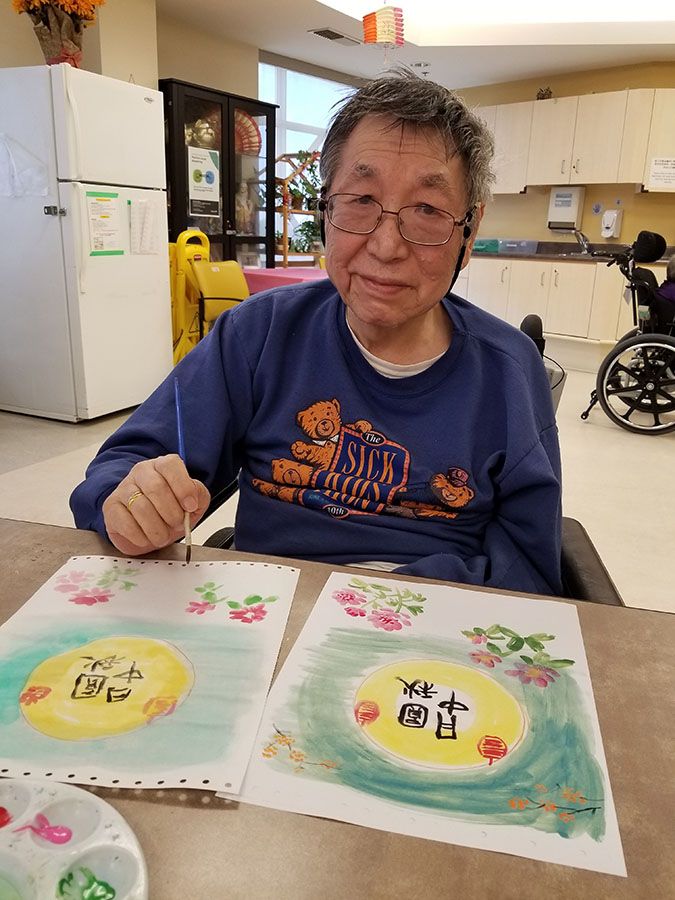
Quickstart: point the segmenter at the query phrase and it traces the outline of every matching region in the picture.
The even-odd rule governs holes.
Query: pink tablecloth
[[[321,279],[327,277],[326,271],[320,268],[304,267],[294,267],[269,269],[252,267],[244,267],[243,271],[251,293],[252,294],[276,287]]]

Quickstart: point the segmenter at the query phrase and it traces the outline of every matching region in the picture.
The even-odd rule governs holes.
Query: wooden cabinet
[[[589,335],[594,298],[594,289],[597,266],[591,263],[560,262],[548,260],[525,260],[473,257],[469,268],[468,299],[480,307],[504,319],[518,328],[526,315],[535,314],[540,316],[546,333],[586,338],[597,335]],[[606,331],[602,336],[598,333],[596,339],[612,339],[618,311],[618,294],[607,302],[613,311],[605,311],[605,322],[601,321],[601,313],[597,315],[592,327]]]
[[[495,142],[495,171],[496,179],[493,192],[497,194],[522,192],[526,188],[530,138],[534,101],[497,105],[494,130]]]
[[[651,124],[643,180],[644,185],[647,190],[666,192],[675,192],[675,89],[655,89]]]
[[[569,183],[578,99],[577,96],[534,101],[528,159],[527,176],[527,183],[532,185],[559,184]]]
[[[547,261],[527,260],[511,260],[511,268],[507,308],[505,317],[508,322],[516,327],[520,327],[522,321],[528,314],[537,314],[545,325],[547,320],[548,299],[551,277],[551,263]]]
[[[643,179],[645,163],[647,152],[654,99],[654,89],[634,89],[628,91],[626,107],[621,144],[620,158],[617,179],[618,183],[641,183]]]
[[[468,298],[471,302],[485,310],[501,318],[505,318],[507,307],[511,266],[511,260],[495,259],[484,259],[473,257],[469,265]]]
[[[236,259],[243,265],[274,266],[274,194],[275,122],[276,106],[174,79],[160,79],[159,86],[164,95],[169,225],[169,237],[172,242],[187,228],[197,227],[209,237],[212,260]]]
[[[588,263],[556,262],[552,265],[547,314],[545,321],[545,331],[550,333],[586,338],[588,334],[596,270],[596,266]]]
[[[628,91],[613,92],[583,95],[578,97],[576,120],[574,131],[574,140],[569,182],[572,184],[617,183],[622,139]]]

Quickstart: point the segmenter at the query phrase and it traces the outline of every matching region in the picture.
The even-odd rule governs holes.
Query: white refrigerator
[[[165,172],[163,99],[161,92],[62,65],[0,69],[0,409],[70,421],[89,419],[136,405],[151,393],[172,367],[172,344]]]

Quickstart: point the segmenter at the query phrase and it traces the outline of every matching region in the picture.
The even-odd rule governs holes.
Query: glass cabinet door
[[[186,160],[187,215],[185,219],[186,227],[197,227],[210,238],[212,259],[223,259],[224,212],[227,177],[224,173],[223,159],[224,107],[222,103],[186,93],[184,103],[184,133]]]
[[[273,192],[270,188],[270,181],[273,185],[273,152],[268,145],[269,121],[269,112],[261,109],[255,104],[232,100],[233,112],[233,170],[234,216],[236,235],[234,252],[241,265],[265,267],[272,264],[269,257],[270,215],[268,208],[268,198],[273,204]]]

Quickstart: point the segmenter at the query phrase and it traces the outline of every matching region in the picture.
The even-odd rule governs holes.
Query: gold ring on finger
[[[143,496],[143,492],[141,490],[137,490],[131,494],[126,503],[127,508],[130,512],[133,504],[137,498]]]

